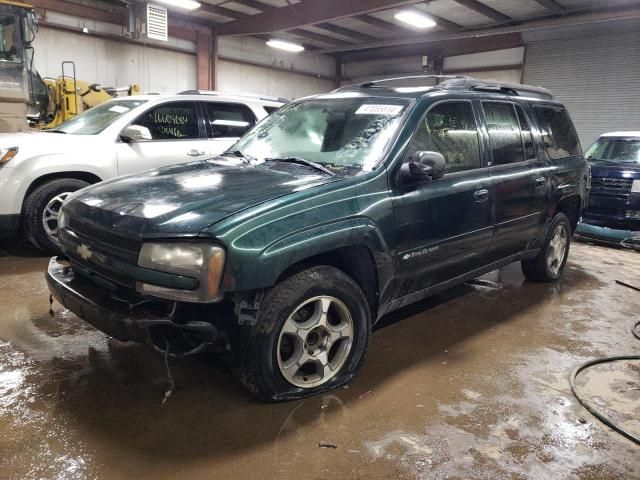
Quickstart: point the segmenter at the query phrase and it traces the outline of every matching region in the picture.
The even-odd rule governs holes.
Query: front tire
[[[30,242],[40,249],[53,254],[61,252],[57,236],[58,232],[57,216],[61,205],[70,194],[89,185],[86,181],[64,178],[50,181],[36,188],[26,199],[23,208],[25,233]]]
[[[240,370],[241,381],[258,399],[265,401],[278,401],[305,398],[339,387],[352,379],[361,366],[371,331],[371,314],[364,294],[358,284],[341,270],[327,266],[318,266],[297,273],[280,282],[268,292],[262,302],[255,326],[247,327],[244,356]]]
[[[568,218],[564,213],[559,213],[554,217],[549,228],[544,242],[543,247],[535,258],[521,261],[522,272],[527,279],[538,282],[555,282],[561,277],[565,267],[569,253],[571,237],[571,226]]]

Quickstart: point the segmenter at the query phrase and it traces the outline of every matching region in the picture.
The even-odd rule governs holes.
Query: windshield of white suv
[[[604,160],[622,163],[640,163],[640,138],[604,137],[602,137],[591,146],[585,154],[586,159],[594,161],[599,160]]]
[[[349,95],[335,95],[287,104],[272,114],[250,131],[228,151],[258,164],[271,161],[295,161],[300,164],[312,162],[340,175],[350,175],[374,169],[382,158],[401,123],[402,114],[406,111],[410,101],[405,99],[368,97]]]
[[[63,123],[53,130],[49,130],[50,132],[83,135],[93,135],[101,132],[119,118],[127,113],[131,110],[147,102],[147,100],[122,99],[108,102],[97,106]]]

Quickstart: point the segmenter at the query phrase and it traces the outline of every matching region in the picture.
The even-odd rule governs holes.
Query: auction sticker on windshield
[[[129,108],[119,105],[115,105],[110,108],[109,107],[109,111],[117,113],[124,113],[130,110]]]
[[[403,105],[377,104],[364,104],[356,110],[355,114],[378,115],[396,115],[403,109]]]

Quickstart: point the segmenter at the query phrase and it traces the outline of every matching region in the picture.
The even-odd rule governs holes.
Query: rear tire
[[[46,252],[54,254],[59,253],[60,249],[57,237],[57,212],[68,195],[89,185],[86,181],[75,179],[64,178],[50,181],[36,188],[26,199],[23,208],[24,222],[23,224],[26,236],[32,244]]]
[[[364,294],[358,284],[341,270],[327,266],[318,266],[302,271],[282,280],[267,293],[262,301],[255,326],[246,327],[238,346],[245,346],[239,372],[241,381],[250,392],[262,401],[282,401],[309,397],[338,387],[350,381],[361,367],[371,331],[371,314]]]
[[[522,272],[528,280],[539,282],[555,282],[561,277],[565,267],[569,253],[571,237],[571,226],[569,218],[564,213],[558,213],[553,219],[549,228],[542,248],[536,257],[531,259],[521,261]]]

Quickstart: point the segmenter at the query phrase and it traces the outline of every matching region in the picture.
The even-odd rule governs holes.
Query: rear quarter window
[[[541,129],[542,136],[544,147],[550,159],[555,160],[574,156],[581,155],[582,151],[578,136],[574,126],[566,109],[562,107],[550,106],[534,106],[534,112]]]

